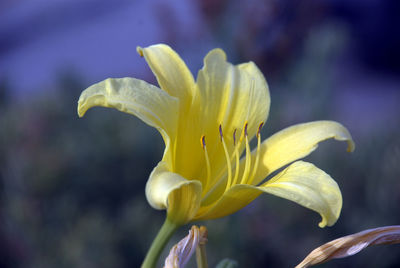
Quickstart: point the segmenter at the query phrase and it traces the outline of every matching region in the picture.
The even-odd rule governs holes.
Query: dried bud
[[[164,268],[183,268],[195,251],[199,243],[205,243],[207,240],[206,235],[207,229],[203,226],[199,228],[196,226],[192,226],[191,231],[190,229],[189,234],[174,246],[171,248],[170,252],[165,261]]]
[[[303,268],[329,261],[331,259],[348,257],[353,255],[365,248],[372,245],[389,244],[393,244],[400,243],[400,225],[395,226],[389,226],[366,230],[361,232],[336,239],[325,244],[313,250],[296,268]]]

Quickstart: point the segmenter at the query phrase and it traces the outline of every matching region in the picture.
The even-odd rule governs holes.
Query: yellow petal
[[[198,72],[197,81],[199,95],[196,95],[199,99],[201,110],[199,111],[200,117],[198,125],[200,131],[195,135],[192,143],[197,142],[202,135],[205,135],[207,144],[215,145],[208,148],[211,164],[212,162],[211,177],[216,179],[211,183],[215,183],[226,171],[227,164],[223,147],[220,141],[219,125],[220,125],[228,151],[232,153],[234,145],[234,140],[233,135],[236,134],[236,144],[243,133],[243,129],[246,122],[248,123],[247,132],[250,138],[255,135],[260,123],[265,121],[268,115],[270,103],[270,99],[268,86],[262,74],[255,65],[251,62],[235,66],[226,61],[226,54],[220,49],[214,49],[208,53],[204,59],[204,67]],[[185,157],[176,157],[181,161],[176,165],[184,169],[188,169],[193,167],[191,158]],[[193,172],[185,172],[185,174],[196,174],[196,172],[203,172],[202,177],[206,176],[205,169],[193,168]],[[205,166],[202,148],[198,147],[197,150],[202,166]],[[245,145],[244,141],[238,151],[242,151]],[[187,152],[183,155],[189,155]]]
[[[164,44],[158,44],[143,48],[139,47],[136,49],[140,55],[144,57],[156,77],[161,88],[169,94],[179,99],[179,117],[176,136],[177,137],[171,147],[173,147],[172,158],[175,159],[172,169],[187,178],[198,178],[198,176],[193,176],[193,164],[190,165],[182,164],[180,160],[184,158],[189,159],[193,162],[198,162],[202,159],[201,146],[193,148],[193,144],[197,145],[201,135],[196,130],[198,124],[194,118],[200,113],[198,103],[193,103],[193,97],[196,92],[196,86],[192,74],[178,54],[168,46]]]
[[[355,146],[351,136],[347,129],[339,123],[332,121],[317,121],[295,125],[287,128],[275,134],[263,142],[261,146],[260,157],[261,155],[260,164],[255,177],[254,182],[255,185],[262,181],[267,176],[276,170],[298,159],[305,157],[317,148],[319,142],[332,138],[341,141],[347,141],[348,145],[347,150],[350,152],[354,150]]]
[[[310,163],[299,161],[294,163],[278,174],[270,180],[259,187],[248,185],[237,185],[228,190],[216,203],[208,207],[201,208],[195,219],[200,220],[217,218],[225,216],[235,212],[248,204],[263,192],[272,194],[295,202],[320,214],[322,219],[319,225],[321,227],[333,225],[339,217],[342,204],[342,197],[337,184],[330,176]]]
[[[170,139],[174,138],[176,134],[179,102],[178,99],[169,95],[160,89],[144,81],[132,78],[122,78],[118,79],[107,79],[91,86],[82,92],[78,102],[78,114],[81,118],[85,114],[87,110],[93,107],[98,106],[114,108],[120,111],[134,115],[142,120],[149,125],[158,129],[162,135],[166,144],[165,157],[169,149]]]
[[[238,97],[242,103],[240,105],[246,108],[246,105],[250,105],[252,107],[247,107],[248,117],[248,123],[251,128],[249,131],[250,138],[256,133],[261,122],[265,123],[268,117],[270,106],[270,97],[269,88],[267,82],[264,77],[262,73],[258,68],[253,62],[247,62],[249,63],[244,63],[237,66],[240,71],[244,74],[244,72],[249,80],[244,83],[247,84],[251,84],[254,80],[254,92],[250,103],[246,104],[243,101],[241,97]],[[236,118],[240,115],[240,111],[236,106],[236,114],[231,117]],[[243,83],[240,87],[244,87]]]
[[[152,172],[146,186],[146,197],[151,206],[157,209],[167,209],[167,218],[176,224],[182,225],[190,221],[196,214],[200,206],[201,195],[202,187],[200,181],[189,181],[178,174],[169,171],[167,163],[161,161]]]
[[[253,62],[242,64],[235,66],[227,62],[225,53],[220,49],[214,49],[208,53],[204,59],[204,66],[198,73],[197,81],[201,99],[203,118],[204,122],[215,122],[206,126],[205,136],[211,136],[208,132],[212,132],[218,139],[218,127],[220,123],[226,136],[227,143],[233,143],[233,136],[234,129],[242,130],[246,120],[248,123],[248,133],[250,137],[255,134],[260,123],[265,121],[268,115],[270,104],[270,98],[268,86],[263,75]]]
[[[301,161],[297,161],[292,164],[270,180],[258,187],[265,192],[293,201],[305,207],[317,212],[321,215],[322,220],[319,224],[320,227],[331,226],[338,220],[342,206],[342,198],[340,190],[337,184],[330,176],[320,169],[314,166],[313,164]]]
[[[201,207],[199,211],[194,220],[205,220],[218,218],[226,216],[236,212],[247,205],[261,194],[262,192],[259,188],[249,185],[235,185],[223,194],[223,196],[216,202],[209,206]]]
[[[164,44],[157,44],[145,48],[137,47],[138,53],[143,56],[156,77],[161,88],[166,91],[169,95],[174,96],[180,99],[182,104],[190,103],[192,97],[195,89],[195,84],[194,79],[190,71],[186,65],[176,52],[168,46]]]

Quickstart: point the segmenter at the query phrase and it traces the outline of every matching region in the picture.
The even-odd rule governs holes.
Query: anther
[[[246,120],[244,128],[244,135],[247,136],[248,135],[247,130],[248,123]]]
[[[200,141],[203,148],[204,150],[206,146],[205,139],[205,135],[202,135]]]
[[[259,137],[261,130],[264,124],[264,122],[261,122],[259,125],[257,133],[257,137]]]
[[[236,143],[236,133],[237,129],[234,129],[233,136],[233,144],[235,147]]]
[[[220,123],[219,128],[220,140],[222,143],[223,136],[222,127]]]

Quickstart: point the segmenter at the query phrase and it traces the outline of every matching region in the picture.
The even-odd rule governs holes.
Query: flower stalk
[[[208,268],[208,265],[206,251],[206,245],[208,232],[205,226],[201,226],[199,229],[200,233],[200,240],[198,245],[196,249],[196,258],[197,268]]]
[[[180,226],[166,218],[166,219],[153,242],[143,262],[141,267],[144,268],[152,268],[156,267],[160,255],[171,237]]]

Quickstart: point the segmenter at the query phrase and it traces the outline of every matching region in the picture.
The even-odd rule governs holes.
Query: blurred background
[[[138,267],[164,219],[164,211],[153,210],[145,199],[144,186],[152,169],[161,158],[164,146],[158,133],[134,117],[116,111],[98,108],[89,111],[84,118],[79,120],[76,112],[78,96],[84,88],[109,77],[136,77],[155,84],[155,80],[144,60],[137,55],[136,47],[162,42],[171,45],[188,64],[194,74],[201,68],[204,55],[212,48],[222,47],[233,64],[252,60],[261,68],[269,83],[272,101],[270,116],[262,135],[266,137],[286,127],[297,123],[325,119],[338,121],[344,124],[352,134],[357,146],[353,154],[346,153],[345,144],[327,141],[306,159],[330,174],[340,185],[344,200],[342,214],[335,226],[321,229],[317,225],[320,219],[317,214],[286,200],[264,195],[238,213],[221,219],[204,222],[209,231],[208,254],[211,268],[224,258],[236,259],[240,267],[293,267],[317,246],[337,237],[379,226],[400,224],[400,2],[396,0],[268,0],[264,1],[214,0],[135,1],[131,0],[1,0],[0,5],[0,267]],[[324,264],[319,267],[400,267],[400,245],[371,247],[356,256]],[[171,240],[170,247],[186,234],[190,226],[184,226]]]

